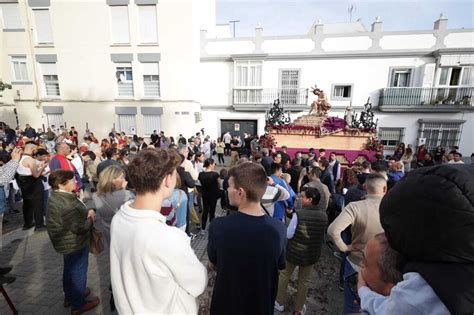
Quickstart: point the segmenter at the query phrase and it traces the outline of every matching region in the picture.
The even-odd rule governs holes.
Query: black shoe
[[[0,283],[1,285],[13,283],[16,279],[16,277],[9,276],[5,276],[3,275],[1,276],[0,277]]]
[[[28,225],[24,225],[23,228],[23,230],[28,230],[36,226],[34,224],[29,226]]]
[[[47,231],[47,228],[44,226],[40,226],[42,227],[37,227],[35,228],[35,232],[40,232]]]
[[[3,222],[3,224],[7,224],[10,222],[8,220],[4,219]]]
[[[0,276],[7,274],[10,272],[11,272],[12,268],[13,267],[0,267]]]

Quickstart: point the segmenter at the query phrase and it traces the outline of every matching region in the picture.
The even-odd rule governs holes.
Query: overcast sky
[[[236,36],[253,36],[255,27],[260,21],[264,29],[264,35],[293,35],[306,34],[314,21],[320,19],[325,23],[349,22],[348,8],[354,5],[352,22],[360,18],[368,30],[376,16],[380,16],[383,22],[383,30],[389,31],[406,30],[427,30],[433,28],[433,23],[442,12],[448,17],[448,28],[474,28],[473,14],[474,10],[474,0],[400,0],[396,1],[390,0],[297,0],[217,0],[217,23],[227,23],[231,20],[240,20],[236,27]]]

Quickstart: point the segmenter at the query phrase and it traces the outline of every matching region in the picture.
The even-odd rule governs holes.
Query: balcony
[[[411,87],[393,87],[381,89],[378,106],[379,110],[383,112],[459,112],[469,110],[474,110],[473,96],[474,87],[437,87],[433,88]]]
[[[250,89],[233,89],[233,105],[235,110],[242,111],[266,111],[276,98],[280,100],[286,110],[291,111],[302,111],[308,109],[308,89],[258,89],[252,88]]]

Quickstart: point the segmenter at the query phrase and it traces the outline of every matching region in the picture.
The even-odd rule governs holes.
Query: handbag
[[[104,249],[104,245],[103,236],[102,232],[97,229],[93,226],[92,227],[90,237],[90,243],[89,250],[90,248],[90,253],[96,255],[100,254]]]

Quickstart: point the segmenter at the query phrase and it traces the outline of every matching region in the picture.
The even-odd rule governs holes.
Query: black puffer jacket
[[[414,271],[420,273],[451,312],[455,314],[474,313],[474,167],[469,165],[443,165],[418,169],[401,180],[386,194],[380,206],[380,219],[388,240],[391,246],[402,254],[408,263],[405,266],[404,272]]]
[[[293,238],[288,241],[287,254],[287,259],[289,262],[299,266],[306,266],[311,265],[317,262],[321,254],[321,248],[324,241],[324,237],[328,221],[327,215],[324,211],[320,210],[318,206],[307,206],[302,209],[296,211],[297,215],[298,221],[294,236]]]

